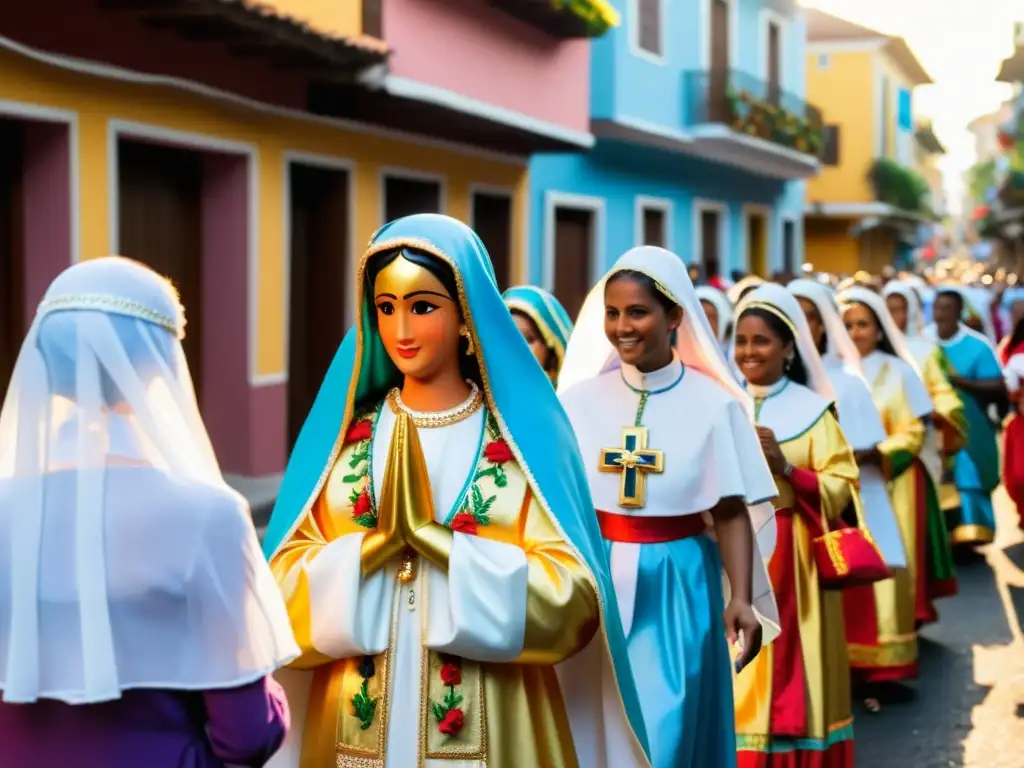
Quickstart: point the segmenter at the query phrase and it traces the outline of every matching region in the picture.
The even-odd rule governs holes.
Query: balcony
[[[715,161],[730,164],[761,175],[787,180],[811,177],[818,172],[823,140],[821,112],[800,98],[784,91],[776,85],[735,70],[689,71],[683,73],[683,123],[693,136],[693,151]]]
[[[620,21],[619,14],[608,0],[489,0],[489,4],[530,25],[554,37],[563,39],[586,38],[596,38],[602,36],[610,29],[619,25]]]

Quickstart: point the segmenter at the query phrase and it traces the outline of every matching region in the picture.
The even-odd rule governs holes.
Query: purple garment
[[[0,703],[0,764],[8,768],[218,768],[226,765],[262,767],[282,744],[287,731],[289,715],[284,690],[269,677],[238,688],[203,692],[152,690],[126,691],[118,701],[76,706],[49,700],[24,705]]]

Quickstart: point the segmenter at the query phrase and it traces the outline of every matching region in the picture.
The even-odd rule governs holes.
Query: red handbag
[[[858,513],[858,526],[843,525],[831,531],[827,520],[823,514],[821,518],[824,534],[813,541],[814,554],[819,576],[819,583],[823,589],[836,590],[871,584],[888,578],[892,576],[873,537],[863,524]],[[855,510],[859,504],[854,502]]]

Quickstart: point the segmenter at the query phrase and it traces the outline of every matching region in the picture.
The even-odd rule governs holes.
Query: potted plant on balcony
[[[754,96],[748,91],[735,89],[730,86],[727,90],[727,98],[731,118],[729,124],[734,131],[773,142],[815,156],[821,152],[823,141],[820,129],[809,121],[784,108]]]
[[[594,38],[602,36],[610,29],[620,23],[620,16],[609,0],[488,0],[489,4],[520,20],[556,37],[563,38]]]
[[[931,215],[928,205],[930,191],[927,183],[919,173],[888,158],[878,158],[871,165],[867,174],[868,181],[877,200],[900,210],[913,214]]]

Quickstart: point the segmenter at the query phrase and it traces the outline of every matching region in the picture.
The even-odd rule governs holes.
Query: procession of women
[[[888,717],[891,688],[915,686],[920,628],[941,620],[942,602],[957,594],[957,563],[996,535],[992,493],[1002,484],[1024,517],[1024,424],[1015,414],[1024,375],[1024,291],[902,276],[814,276],[771,282],[752,276],[729,286],[693,285],[684,254],[644,245],[622,254],[590,292],[575,319],[542,288],[522,285],[500,293],[483,242],[466,224],[442,215],[420,213],[380,228],[358,262],[355,323],[341,342],[294,446],[261,547],[245,501],[226,484],[202,420],[182,346],[188,311],[167,279],[129,258],[112,256],[74,264],[53,281],[36,311],[0,411],[0,765],[16,768],[210,768],[271,765],[275,768],[854,768],[859,717]]]

